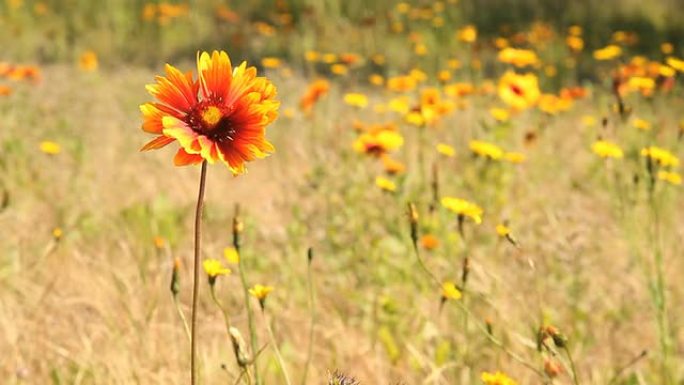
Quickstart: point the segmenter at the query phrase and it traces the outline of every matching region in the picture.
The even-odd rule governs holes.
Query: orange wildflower
[[[301,109],[305,111],[309,111],[316,103],[320,98],[327,94],[330,88],[330,84],[327,80],[323,79],[319,79],[313,82],[312,82],[300,101],[300,105]]]
[[[234,175],[245,172],[245,162],[266,156],[274,151],[274,147],[265,138],[265,127],[276,119],[279,103],[275,98],[277,89],[268,79],[256,76],[256,69],[243,63],[233,69],[228,53],[215,51],[211,55],[206,52],[198,53],[197,60],[199,78],[195,81],[191,72],[184,74],[171,65],[166,65],[166,76],[156,76],[157,83],[148,85],[147,90],[161,103],[146,103],[140,106],[144,119],[142,129],[158,136],[143,147],[142,151],[161,148],[175,141],[181,145],[174,159],[175,165],[180,166],[200,163],[205,160],[212,164],[219,161],[227,165]]]
[[[422,236],[420,240],[421,246],[426,249],[428,250],[432,250],[439,246],[439,239],[435,236],[431,234],[427,234],[423,236]]]

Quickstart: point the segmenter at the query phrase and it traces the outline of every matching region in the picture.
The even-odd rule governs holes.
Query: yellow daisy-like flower
[[[501,50],[498,54],[497,60],[503,63],[511,64],[515,66],[520,68],[528,66],[534,66],[539,64],[539,59],[537,55],[534,51],[525,49],[519,49],[508,47]]]
[[[467,25],[457,31],[456,36],[458,40],[467,43],[472,43],[476,41],[478,33],[476,27],[472,25]]]
[[[338,64],[334,64],[330,67],[330,71],[334,74],[339,76],[343,76],[348,74],[348,70],[349,71],[347,66],[343,64],[337,63]]]
[[[278,68],[282,65],[282,61],[278,58],[274,57],[266,57],[262,58],[261,63],[264,68]]]
[[[673,44],[668,42],[665,42],[661,44],[660,47],[662,53],[667,55],[671,54],[674,50],[674,48]]]
[[[629,78],[627,83],[628,87],[633,90],[645,92],[651,91],[655,88],[656,84],[655,79],[647,77],[636,76]]]
[[[223,275],[228,275],[232,272],[229,268],[225,268],[220,261],[216,259],[211,258],[203,260],[203,267],[209,279],[210,286],[215,283],[217,277]]]
[[[503,123],[507,122],[510,118],[510,113],[507,109],[499,108],[491,108],[489,111],[490,115],[498,122]]]
[[[608,141],[603,140],[599,140],[594,142],[591,147],[593,152],[602,158],[623,158],[624,154],[622,149],[618,145]]]
[[[481,373],[481,379],[485,385],[517,385],[517,382],[509,377],[505,374],[498,371],[494,373],[486,372]]]
[[[568,36],[566,39],[566,44],[571,51],[576,52],[581,52],[584,47],[584,41],[581,37],[577,36]]]
[[[660,65],[658,68],[658,74],[666,78],[670,78],[675,76],[676,75],[676,71],[671,67],[666,65]]]
[[[475,223],[480,224],[482,220],[483,209],[475,203],[470,202],[463,199],[452,197],[443,197],[441,201],[442,206],[455,213],[460,216],[467,217],[471,218]]]
[[[641,149],[641,155],[654,161],[663,167],[677,167],[679,164],[679,158],[669,151],[665,149],[655,146],[652,146]]]
[[[51,141],[44,141],[40,143],[40,150],[44,153],[50,155],[56,155],[60,153],[61,151],[61,147],[58,143]]]
[[[365,108],[368,104],[368,99],[366,95],[359,93],[348,93],[344,95],[344,99],[345,103],[351,106],[359,108]]]
[[[616,45],[608,45],[608,46],[594,51],[593,56],[596,60],[603,61],[611,60],[618,57],[622,54],[622,48]]]
[[[203,267],[208,276],[215,277],[221,275],[227,275],[231,273],[231,270],[228,268],[224,268],[219,260],[215,259],[205,259],[203,262]]]
[[[224,256],[228,263],[234,264],[238,264],[239,262],[239,254],[235,248],[236,247],[226,247],[223,252]]]
[[[649,131],[652,127],[651,123],[648,121],[643,119],[637,118],[633,121],[633,126],[638,129],[645,131]]]
[[[550,115],[555,115],[561,112],[567,111],[571,108],[573,103],[572,99],[562,98],[552,94],[545,94],[540,97],[538,104],[540,110]]]
[[[389,192],[394,192],[398,189],[397,188],[396,184],[392,181],[386,178],[379,176],[375,178],[375,182],[376,186],[380,188],[381,190]]]
[[[370,132],[360,135],[354,143],[353,148],[358,152],[376,156],[380,156],[401,147],[404,143],[404,139],[400,133],[392,130],[381,130],[376,132]]]
[[[502,223],[496,225],[496,230],[497,234],[501,237],[506,237],[510,235],[511,231],[509,227]]]
[[[684,72],[684,60],[679,59],[674,57],[668,57],[666,60],[666,64],[671,67],[677,71],[682,72]]]
[[[79,66],[82,71],[91,72],[97,70],[98,66],[98,58],[96,53],[90,50],[83,52],[79,58]]]
[[[456,153],[455,149],[451,146],[447,144],[443,143],[439,143],[436,145],[436,149],[438,153],[447,157],[454,157]]]
[[[382,75],[376,74],[371,74],[368,79],[369,83],[376,86],[381,86],[383,85],[385,80],[384,79]]]
[[[504,152],[501,148],[494,144],[482,141],[476,140],[471,140],[469,144],[470,150],[475,154],[482,157],[489,158],[493,160],[499,160],[504,156]]]
[[[443,300],[451,299],[456,300],[460,299],[462,296],[462,292],[458,289],[454,283],[450,281],[445,281],[442,285],[441,295]]]
[[[504,160],[508,161],[508,162],[516,164],[520,164],[525,162],[526,158],[525,154],[518,152],[506,152],[504,155]]]
[[[523,74],[518,74],[512,71],[508,71],[499,79],[498,91],[499,97],[507,104],[517,110],[523,110],[535,105],[539,100],[541,93],[539,88],[538,79],[533,73]]]
[[[659,180],[662,180],[667,182],[673,185],[681,185],[682,183],[682,178],[680,174],[676,172],[670,172],[662,170],[658,172],[657,176]]]
[[[259,284],[255,284],[252,288],[249,289],[249,293],[260,301],[264,301],[268,296],[274,289],[272,286],[267,286]]]
[[[53,237],[55,240],[59,240],[61,239],[63,235],[63,231],[61,227],[55,227],[52,232]]]

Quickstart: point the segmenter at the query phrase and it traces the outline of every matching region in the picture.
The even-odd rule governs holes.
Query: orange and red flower
[[[143,104],[140,108],[143,114],[142,130],[159,136],[142,147],[141,151],[159,149],[177,140],[180,146],[174,160],[175,165],[180,166],[200,163],[205,160],[211,164],[219,161],[227,165],[233,174],[242,174],[245,170],[245,163],[258,158],[263,158],[274,151],[274,146],[265,139],[265,127],[276,119],[279,103],[276,99],[276,88],[267,78],[256,76],[256,68],[247,66],[245,62],[234,68],[227,53],[215,51],[210,54],[206,52],[197,53],[198,79],[194,80],[191,71],[184,74],[171,65],[166,64],[166,76],[156,76],[157,83],[148,85],[146,90],[160,102]]]

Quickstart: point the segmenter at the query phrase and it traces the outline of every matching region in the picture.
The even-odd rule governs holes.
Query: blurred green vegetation
[[[635,52],[654,53],[662,41],[671,41],[676,45],[684,36],[681,0],[655,0],[646,2],[627,0],[590,1],[508,0],[410,1],[412,14],[405,15],[397,12],[398,1],[374,0],[260,0],[245,2],[210,0],[171,1],[113,0],[100,1],[80,0],[4,0],[0,5],[0,43],[4,48],[0,58],[43,63],[73,61],[85,50],[94,50],[104,63],[114,65],[125,63],[157,65],[161,59],[168,61],[193,54],[199,49],[226,48],[240,57],[250,59],[273,56],[289,59],[291,64],[301,64],[305,50],[316,50],[337,52],[350,51],[363,55],[379,53],[400,55],[403,48],[394,41],[404,42],[412,31],[433,37],[438,51],[448,52],[453,48],[454,30],[468,24],[474,24],[480,32],[481,42],[527,30],[533,23],[544,22],[557,34],[564,34],[569,25],[581,25],[585,31],[586,47],[590,49],[605,45],[615,31],[623,30],[637,33],[638,39],[634,43]],[[443,7],[443,25],[436,27],[433,23],[436,9]],[[396,22],[403,23],[401,30],[395,30]],[[394,63],[401,65],[407,61],[400,59]]]

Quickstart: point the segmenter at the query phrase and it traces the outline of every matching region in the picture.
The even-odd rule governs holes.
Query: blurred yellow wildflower
[[[413,68],[415,69],[411,69],[408,76],[415,80],[418,84],[424,82],[428,79],[428,75],[422,70],[418,68]]]
[[[468,25],[456,31],[456,36],[458,40],[467,43],[472,43],[476,41],[478,33],[476,27],[472,25]]]
[[[462,67],[462,64],[460,60],[456,59],[450,59],[447,61],[447,65],[450,69],[455,70],[456,70]]]
[[[670,172],[662,170],[660,170],[657,175],[658,179],[661,180],[665,181],[673,185],[681,185],[682,183],[682,178],[680,174],[676,172]]]
[[[555,115],[561,112],[567,111],[571,108],[573,103],[572,99],[561,98],[555,95],[551,94],[545,94],[540,97],[538,104],[539,109],[544,112],[550,115]]]
[[[675,76],[676,72],[675,69],[669,66],[665,65],[660,65],[658,68],[658,74],[666,78],[670,78]]]
[[[666,60],[666,64],[679,72],[684,72],[684,60],[679,59],[674,57],[668,57]]]
[[[381,176],[377,176],[375,179],[375,183],[377,187],[384,191],[390,192],[394,192],[398,189],[397,188],[396,184],[392,181],[388,179]]]
[[[635,118],[632,124],[636,128],[644,131],[648,131],[651,130],[652,126],[650,122],[646,120],[639,118]]]
[[[452,281],[447,281],[442,284],[441,292],[441,296],[444,301],[449,299],[453,300],[457,300],[461,298],[462,294],[461,292]]]
[[[498,146],[494,144],[487,142],[476,140],[471,140],[469,144],[469,149],[475,154],[482,157],[489,158],[493,160],[498,160],[502,158],[505,152]]]
[[[639,91],[646,95],[651,94],[656,85],[655,80],[652,78],[646,77],[636,76],[629,78],[627,84],[628,88],[632,90]]]
[[[165,239],[163,237],[159,236],[155,236],[153,239],[153,242],[156,248],[158,249],[162,249],[165,247],[166,243]]]
[[[309,62],[316,62],[320,60],[320,56],[321,56],[319,52],[311,50],[309,50],[305,52],[305,60]]]
[[[274,57],[266,57],[262,58],[261,63],[264,68],[278,68],[282,65],[282,61],[278,58]]]
[[[348,93],[344,95],[344,99],[345,103],[351,106],[359,108],[365,108],[368,104],[368,99],[366,95],[359,93]]]
[[[436,149],[438,153],[447,157],[454,157],[456,153],[455,149],[450,145],[443,143],[439,143],[436,145]]]
[[[235,248],[235,247],[230,246],[232,247],[225,247],[223,251],[224,257],[227,261],[228,263],[233,264],[238,264],[239,262],[239,254]]]
[[[496,225],[496,231],[499,236],[504,238],[509,236],[511,232],[510,228],[504,224],[502,223]]]
[[[519,49],[508,47],[503,49],[498,53],[497,60],[503,63],[510,64],[520,68],[530,66],[535,66],[540,64],[539,59],[537,55],[534,51],[525,49]]]
[[[390,91],[399,92],[407,92],[412,90],[416,88],[417,84],[417,80],[410,76],[406,75],[404,76],[398,76],[392,77],[387,79],[386,86]]]
[[[672,54],[673,50],[674,52],[674,47],[672,43],[666,42],[665,42],[660,45],[660,49],[663,54],[668,55]]]
[[[525,154],[518,152],[506,152],[504,155],[503,159],[511,163],[518,164],[524,163],[526,159],[526,158]]]
[[[510,119],[510,114],[508,110],[507,109],[499,108],[490,108],[489,111],[490,115],[497,121],[501,123],[505,123],[506,122]]]
[[[498,371],[494,373],[486,372],[481,373],[481,379],[485,385],[518,385],[517,382],[512,379],[505,374]]]
[[[217,277],[221,275],[227,275],[231,273],[231,269],[223,267],[221,262],[216,259],[210,258],[203,261],[203,267],[205,272],[209,278],[209,282],[213,285]]]
[[[442,70],[438,72],[437,77],[440,82],[445,83],[449,81],[451,79],[452,75],[450,71],[448,70]]]
[[[406,166],[401,162],[392,158],[386,154],[381,157],[385,172],[390,175],[396,175],[405,172]]]
[[[267,286],[259,284],[257,284],[253,286],[253,287],[249,289],[249,293],[260,301],[261,301],[265,300],[268,296],[274,289],[272,286]]]
[[[624,154],[622,149],[618,145],[608,141],[604,140],[599,140],[594,142],[591,147],[593,152],[597,155],[602,158],[623,158]]]
[[[44,153],[50,155],[56,155],[60,153],[61,151],[61,147],[58,143],[51,141],[42,141],[39,146],[40,150]]]
[[[568,36],[566,39],[566,44],[571,51],[575,52],[579,52],[583,50],[584,46],[584,41],[581,37],[577,36]]]
[[[380,130],[382,131],[364,133],[359,136],[353,145],[354,150],[361,153],[366,153],[370,155],[380,156],[386,153],[400,148],[404,144],[404,139],[400,133],[390,130]]]
[[[605,61],[614,59],[618,57],[622,54],[622,48],[616,45],[609,45],[605,47],[594,51],[592,56],[597,60],[601,61]]]
[[[443,197],[441,200],[441,205],[454,213],[464,217],[468,217],[472,219],[475,223],[480,224],[482,220],[483,209],[475,203],[470,202],[463,199],[452,197]]]
[[[587,127],[591,127],[595,125],[596,123],[596,119],[594,116],[590,115],[584,115],[581,117],[581,121],[583,125]]]
[[[370,84],[377,86],[382,86],[384,83],[384,79],[381,75],[377,74],[371,74],[368,79]]]
[[[82,53],[79,59],[79,66],[81,70],[88,72],[92,72],[97,70],[98,66],[98,58],[96,53],[90,50],[89,50]]]
[[[336,64],[331,65],[330,69],[333,74],[341,76],[346,75],[348,72],[348,68],[347,66],[343,64],[338,63]]]
[[[536,104],[540,97],[540,92],[537,78],[534,74],[530,73],[522,75],[508,70],[499,80],[498,91],[499,96],[505,103],[518,110],[522,110],[530,107]]]
[[[678,157],[671,152],[665,149],[655,146],[649,146],[641,150],[641,156],[648,158],[654,161],[659,165],[663,167],[676,167],[679,165],[679,161]]]

